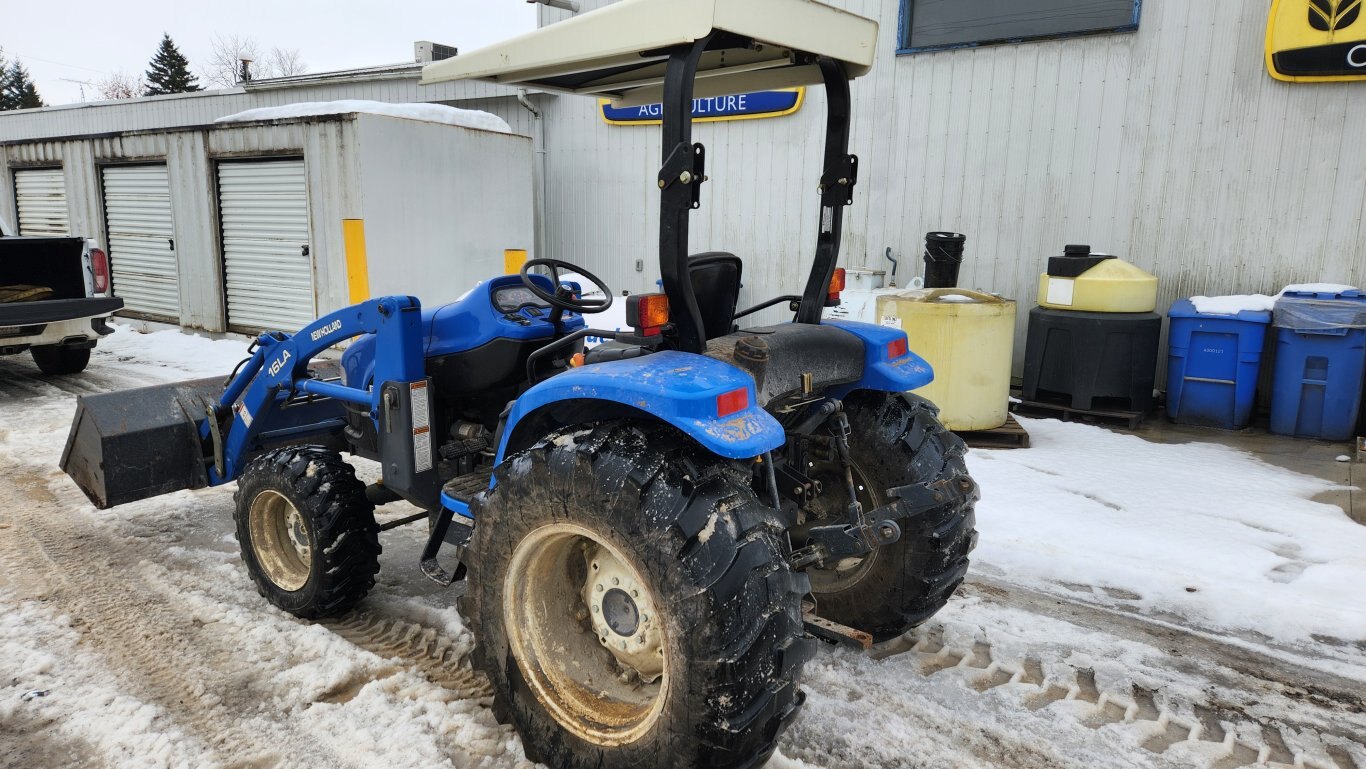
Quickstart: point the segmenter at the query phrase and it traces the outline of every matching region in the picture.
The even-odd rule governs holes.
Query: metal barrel
[[[97,508],[103,509],[183,489],[194,489],[208,486],[204,448],[199,437],[198,422],[205,417],[207,405],[220,395],[224,384],[221,376],[203,379],[80,397],[60,465]]]

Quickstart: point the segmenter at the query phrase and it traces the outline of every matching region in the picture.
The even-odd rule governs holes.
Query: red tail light
[[[908,344],[907,339],[903,337],[886,344],[887,359],[894,360],[907,354],[908,350]]]
[[[748,392],[747,388],[740,388],[717,396],[716,400],[718,417],[725,417],[747,409],[749,405]]]
[[[93,247],[90,251],[90,257],[95,293],[108,293],[110,282],[110,276],[108,259],[106,254],[103,250]]]

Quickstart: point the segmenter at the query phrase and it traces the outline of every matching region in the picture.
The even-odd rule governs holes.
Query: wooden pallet
[[[1031,414],[1057,418],[1063,421],[1100,421],[1123,425],[1132,430],[1142,422],[1146,414],[1141,412],[1110,410],[1092,410],[1075,408],[1065,404],[1037,401],[1022,401],[1012,404],[1012,410],[1025,415]]]
[[[1006,423],[999,427],[985,430],[967,431],[955,431],[970,447],[977,448],[1010,449],[1030,447],[1030,438],[1028,433],[1018,422],[1013,415],[1008,414]]]

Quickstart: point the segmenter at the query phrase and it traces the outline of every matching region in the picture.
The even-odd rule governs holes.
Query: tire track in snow
[[[1015,659],[997,658],[989,642],[979,639],[970,645],[945,643],[943,625],[930,623],[873,651],[877,660],[904,654],[916,660],[920,674],[928,678],[960,677],[967,688],[982,694],[1012,684],[1021,706],[1033,712],[1060,707],[1071,712],[1084,726],[1096,730],[1113,725],[1137,733],[1142,748],[1155,755],[1165,755],[1192,766],[1225,769],[1253,766],[1294,767],[1298,769],[1366,769],[1366,745],[1352,727],[1328,728],[1289,716],[1259,717],[1232,707],[1184,702],[1166,692],[1133,684],[1127,691],[1099,687],[1094,669],[1073,666],[1070,671],[1046,673],[1043,660],[1031,656]]]
[[[264,767],[300,766],[288,754],[328,754],[319,744],[260,715],[260,702],[270,694],[256,689],[234,662],[248,653],[177,611],[138,572],[137,565],[147,556],[138,545],[89,527],[64,513],[42,476],[7,462],[0,466],[0,476],[19,480],[18,489],[26,499],[10,499],[4,515],[13,535],[0,538],[0,548],[7,570],[23,589],[19,594],[58,605],[72,617],[82,645],[104,659],[106,668],[140,699],[160,707],[166,720],[197,742],[209,765]]]
[[[469,653],[469,645],[451,638],[435,628],[394,617],[384,617],[362,608],[336,619],[323,620],[320,624],[355,645],[385,659],[398,659],[433,683],[450,691],[460,698],[475,699],[492,697],[492,689],[486,678],[472,668]],[[330,701],[346,701],[368,681],[357,680],[333,693]]]

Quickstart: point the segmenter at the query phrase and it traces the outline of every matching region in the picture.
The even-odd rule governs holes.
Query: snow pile
[[[1285,294],[1293,292],[1338,293],[1357,289],[1351,285],[1324,283],[1290,284],[1273,296],[1261,294],[1217,296],[1213,297],[1201,296],[1190,297],[1196,313],[1213,315],[1235,315],[1243,311],[1271,312],[1274,308],[1275,302]]]
[[[1294,292],[1327,293],[1338,293],[1349,291],[1358,290],[1357,287],[1345,284],[1321,283],[1308,283],[1304,284],[1294,284],[1285,286],[1277,296],[1281,296],[1287,293]]]
[[[511,133],[511,128],[504,120],[490,113],[453,107],[445,105],[424,103],[389,103],[366,100],[337,100],[328,102],[301,102],[274,107],[256,108],[219,118],[214,122],[225,123],[273,120],[314,116],[356,113],[374,114],[457,126],[480,130],[503,133]]]
[[[972,451],[969,467],[984,493],[977,510],[980,541],[973,563],[983,572],[1042,589],[1135,608],[1148,613],[1183,616],[1198,626],[1252,633],[1306,647],[1322,638],[1355,639],[1366,637],[1366,601],[1359,586],[1366,584],[1366,527],[1352,522],[1338,506],[1310,501],[1313,496],[1336,488],[1332,483],[1268,465],[1246,453],[1213,444],[1160,445],[1096,427],[1048,420],[1021,420],[1030,432],[1032,448],[1027,451]]]
[[[96,358],[112,357],[121,369],[144,367],[161,371],[160,378],[170,380],[221,375],[225,379],[237,364],[246,357],[249,340],[242,338],[209,339],[174,329],[168,329],[144,333],[116,322],[113,326],[115,333],[101,340],[94,352]]]
[[[1210,297],[1202,296],[1196,296],[1191,298],[1195,311],[1202,314],[1232,316],[1244,311],[1272,312],[1277,297],[1260,294],[1234,295]]]

